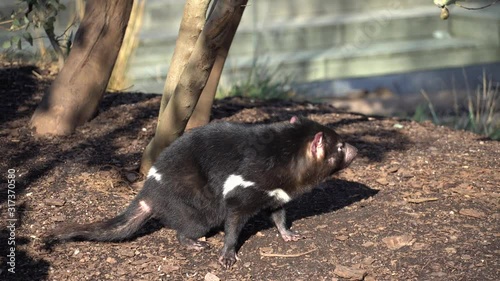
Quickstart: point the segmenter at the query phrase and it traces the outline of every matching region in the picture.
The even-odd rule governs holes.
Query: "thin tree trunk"
[[[55,53],[58,61],[58,68],[61,69],[63,68],[66,57],[64,52],[61,48],[58,41],[56,40],[55,35],[53,29],[51,30],[43,28]]]
[[[133,55],[139,43],[139,35],[142,26],[145,6],[147,0],[135,0],[131,12],[128,24],[122,44],[118,55],[107,87],[108,91],[122,91],[131,85],[127,75],[127,71],[129,67],[129,60]]]
[[[142,159],[141,168],[141,172],[145,174],[150,168],[161,151],[170,144],[182,134],[195,108],[199,98],[208,80],[220,49],[225,45],[228,36],[233,37],[242,16],[247,0],[218,0],[215,6],[213,12],[207,21],[203,30],[199,36],[194,49],[185,68],[180,77],[174,92],[165,108],[158,118],[162,124],[157,127],[156,134],[146,148]]]
[[[199,35],[202,31],[206,21],[206,15],[210,1],[211,0],[187,0],[185,6],[179,30],[179,34],[174,51],[167,76],[161,101],[159,116],[161,115],[166,107],[171,96],[172,96],[179,81],[180,77],[186,66],[192,53],[198,39]],[[159,118],[157,127],[161,126],[161,121]]]
[[[134,0],[111,0],[107,1],[87,0],[85,16],[76,34],[72,49],[64,66],[37,108],[31,120],[31,125],[38,135],[46,135],[50,134],[65,135],[73,133],[76,127],[91,119],[96,115],[98,107],[106,88],[123,39]]]
[[[229,31],[223,43],[222,47],[218,50],[216,59],[206,85],[202,92],[195,109],[188,122],[186,130],[205,125],[210,121],[210,116],[213,103],[224,66],[227,57],[238,25],[232,25],[227,28],[235,29]]]

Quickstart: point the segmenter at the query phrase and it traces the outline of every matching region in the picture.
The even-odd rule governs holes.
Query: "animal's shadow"
[[[372,189],[365,185],[360,183],[336,179],[332,179],[321,184],[311,192],[303,195],[285,206],[288,226],[292,226],[293,222],[304,218],[332,212],[350,205],[354,203],[373,196],[377,194],[378,190]],[[275,228],[269,217],[269,212],[261,212],[247,223],[242,232],[239,238],[239,242],[238,249],[247,240],[258,232],[270,228]]]

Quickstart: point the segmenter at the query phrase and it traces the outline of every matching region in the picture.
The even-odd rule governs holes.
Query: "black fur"
[[[115,218],[102,222],[68,228],[53,233],[50,237],[51,241],[77,239],[103,241],[115,241],[131,237],[149,218],[155,218],[164,225],[177,231],[179,242],[190,247],[199,249],[205,247],[204,243],[197,240],[212,229],[224,225],[225,241],[219,261],[226,269],[235,263],[237,258],[235,249],[239,233],[249,218],[264,209],[271,210],[271,217],[285,241],[301,239],[299,235],[286,228],[284,205],[285,201],[270,195],[270,191],[281,189],[292,199],[311,190],[316,185],[337,171],[348,166],[356,155],[356,149],[342,141],[334,131],[313,121],[295,118],[290,122],[267,125],[247,125],[222,122],[216,122],[193,130],[185,134],[163,151],[153,167],[161,177],[160,181],[152,175],[148,177],[141,191],[126,210]],[[224,196],[224,185],[230,175],[239,176],[252,185],[245,187],[241,185],[235,187]]]

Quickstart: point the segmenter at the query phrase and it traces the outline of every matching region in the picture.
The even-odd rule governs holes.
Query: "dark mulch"
[[[212,118],[249,123],[284,121],[295,115],[303,115],[334,128],[359,149],[360,154],[350,168],[320,186],[314,191],[289,204],[288,213],[293,228],[304,234],[306,239],[291,243],[283,242],[266,218],[259,215],[247,225],[241,238],[240,261],[230,270],[222,270],[216,261],[224,234],[217,233],[206,239],[213,246],[205,252],[194,252],[178,247],[173,231],[150,224],[133,240],[120,243],[73,242],[56,246],[51,253],[41,248],[40,238],[50,229],[67,222],[90,222],[117,214],[125,207],[141,186],[142,176],[136,172],[142,152],[154,131],[160,96],[134,93],[115,93],[105,95],[98,116],[67,137],[39,138],[33,136],[29,128],[29,119],[44,90],[50,85],[51,75],[31,66],[8,65],[0,69],[0,127],[1,213],[7,226],[7,187],[8,169],[16,169],[15,204],[15,275],[6,271],[11,247],[8,243],[12,228],[1,227],[0,257],[3,280],[214,280],[212,274],[223,280],[343,280],[350,277],[367,280],[497,280],[500,275],[499,221],[500,143],[466,132],[455,131],[428,123],[419,123],[389,118],[376,118],[341,112],[327,105],[286,101],[256,101],[238,98],[216,101]]]

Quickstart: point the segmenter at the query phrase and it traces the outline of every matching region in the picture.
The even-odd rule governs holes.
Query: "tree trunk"
[[[199,36],[193,51],[190,56],[187,64],[181,74],[178,82],[172,95],[165,108],[161,113],[159,117],[159,123],[155,135],[146,148],[142,159],[141,168],[141,172],[145,174],[150,168],[162,150],[169,145],[182,134],[193,112],[210,75],[218,54],[228,40],[227,37],[233,37],[242,16],[247,0],[220,0],[215,3],[214,9]]]
[[[206,15],[210,0],[187,0],[185,6],[179,30],[179,34],[170,65],[165,84],[161,101],[159,115],[160,117],[167,105],[170,98],[173,94],[178,83],[181,75],[187,64],[201,32],[206,21]],[[159,118],[157,127],[161,126],[161,121]]]
[[[73,133],[76,127],[91,119],[96,115],[98,107],[106,88],[123,39],[134,0],[113,0],[107,1],[87,0],[84,18],[76,34],[72,49],[64,66],[37,108],[31,120],[31,125],[38,135],[46,135],[50,134],[65,135]]]
[[[186,126],[186,130],[205,125],[210,121],[210,116],[213,103],[224,66],[231,45],[238,25],[232,25],[227,28],[233,29],[235,30],[229,30],[221,48],[218,50],[216,59],[206,85],[202,92],[195,109]]]
[[[123,91],[130,87],[130,81],[127,76],[127,72],[129,68],[129,60],[133,55],[139,43],[139,34],[142,27],[145,5],[147,0],[135,0],[131,12],[127,27],[121,47],[119,52],[107,87],[108,91]]]

